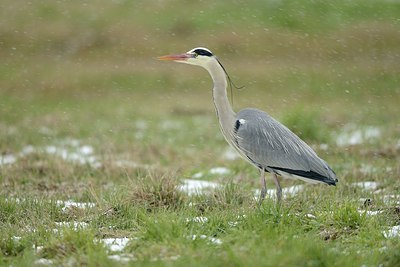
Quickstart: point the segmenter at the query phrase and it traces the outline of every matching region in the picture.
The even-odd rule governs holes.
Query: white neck
[[[217,115],[220,125],[222,132],[226,140],[230,143],[232,139],[232,137],[235,121],[235,114],[229,102],[226,90],[227,82],[225,73],[223,69],[217,60],[213,60],[207,63],[206,68],[212,78],[214,84],[213,91],[213,99]]]

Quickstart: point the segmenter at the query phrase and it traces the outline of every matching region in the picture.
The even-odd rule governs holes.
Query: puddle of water
[[[203,224],[208,222],[208,218],[206,217],[196,217],[192,218],[186,218],[186,222],[194,222]]]
[[[17,160],[17,158],[13,155],[9,154],[7,155],[0,155],[0,166],[3,165],[10,164],[14,164]]]
[[[353,186],[359,187],[365,190],[374,190],[378,188],[379,184],[378,182],[372,181],[364,181],[362,182],[357,182],[350,184]]]
[[[296,195],[304,189],[304,185],[295,185],[293,186],[282,188],[282,197],[284,198]],[[266,196],[270,197],[271,198],[276,198],[276,191],[278,191],[274,188],[272,189],[267,189]],[[258,200],[260,196],[261,192],[261,190],[259,189],[255,189],[254,192],[254,198]]]
[[[180,190],[187,193],[188,195],[201,194],[210,189],[216,188],[220,186],[218,183],[201,180],[188,179],[184,179],[186,180],[183,180],[183,184],[179,186],[179,190]]]
[[[340,146],[346,146],[362,144],[363,143],[380,137],[381,135],[381,131],[378,127],[370,126],[360,128],[360,127],[353,125],[346,125],[343,129],[343,131],[337,136],[336,141],[337,145]]]
[[[230,170],[228,168],[222,167],[213,167],[215,168],[211,168],[209,172],[211,173],[209,174],[218,175],[225,175],[230,173]]]
[[[393,238],[400,237],[400,225],[399,225],[391,227],[389,230],[385,231],[383,231],[383,234],[385,238]]]
[[[106,247],[108,247],[109,250],[115,252],[122,251],[127,245],[131,239],[129,238],[124,237],[122,238],[109,238],[101,239],[101,243],[102,241]]]

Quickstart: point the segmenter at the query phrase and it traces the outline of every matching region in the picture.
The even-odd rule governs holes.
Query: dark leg
[[[280,183],[276,174],[277,173],[272,173],[272,175],[274,182],[276,186],[277,192],[276,191],[277,197],[277,202],[280,203],[282,198],[282,187],[281,189]]]
[[[260,178],[261,188],[261,192],[260,196],[259,205],[261,205],[261,204],[264,199],[266,195],[266,185],[265,176],[265,172],[264,170],[260,170],[261,177]]]

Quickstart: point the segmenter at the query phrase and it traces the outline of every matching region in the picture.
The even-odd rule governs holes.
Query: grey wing
[[[255,109],[244,109],[237,114],[234,135],[235,144],[240,152],[246,156],[253,164],[260,168],[267,170],[273,170],[279,173],[285,173],[319,182],[323,182],[334,185],[337,180],[336,175],[326,162],[319,158],[315,152],[303,141],[286,127],[271,117],[265,112]]]

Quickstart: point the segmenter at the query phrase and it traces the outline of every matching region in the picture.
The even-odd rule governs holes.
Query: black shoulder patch
[[[197,55],[208,56],[210,57],[214,55],[209,51],[202,49],[197,49],[192,52],[195,52]]]
[[[240,128],[241,124],[239,120],[236,120],[234,128],[234,133],[237,133],[238,129]]]

